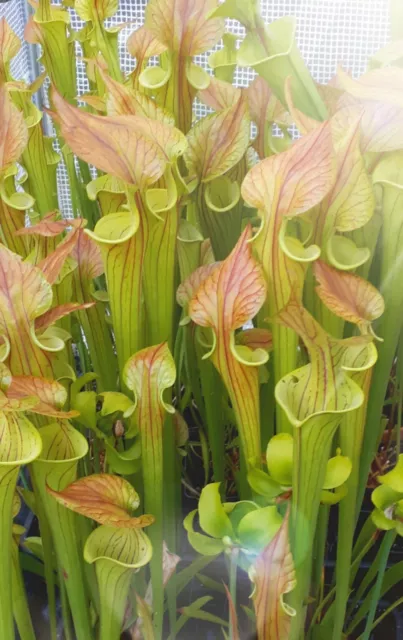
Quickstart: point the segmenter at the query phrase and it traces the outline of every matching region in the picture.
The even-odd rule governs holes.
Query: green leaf
[[[119,452],[110,444],[106,441],[107,461],[113,471],[118,474],[128,476],[138,472],[141,468],[141,462],[140,458],[141,454],[141,444],[140,439],[137,439],[131,447],[125,451]]]
[[[373,540],[376,532],[376,529],[372,521],[371,516],[368,516],[367,519],[362,527],[356,542],[353,549],[353,560],[355,561],[360,554],[362,549],[366,547],[371,540]]]
[[[173,640],[186,623],[189,617],[185,614],[182,614],[180,618],[176,622],[176,624],[173,631],[168,638],[168,640]],[[197,609],[200,609],[206,604],[212,600],[212,596],[205,596],[198,599],[190,605],[193,611],[197,611]]]
[[[137,614],[142,626],[142,635],[145,640],[154,640],[155,637],[153,625],[152,611],[150,606],[136,593]]]
[[[328,460],[325,479],[323,486],[323,490],[330,490],[339,487],[347,481],[352,471],[352,464],[350,458],[340,455],[338,455]]]
[[[402,580],[403,562],[399,562],[388,570],[385,574],[382,584],[380,595],[380,598],[384,596],[397,584]],[[357,626],[365,617],[367,615],[370,608],[373,595],[374,587],[372,587],[368,592],[360,606],[354,615],[352,623],[349,627],[349,631],[353,631]]]
[[[259,6],[257,0],[225,0],[212,14],[213,17],[223,17],[233,19],[238,21],[248,29],[253,29],[256,25],[256,20],[259,13]]]
[[[203,586],[210,590],[217,591],[217,592],[225,594],[225,588],[223,584],[209,577],[199,573],[197,573],[196,576]]]
[[[372,492],[371,499],[375,507],[383,511],[389,507],[396,504],[398,502],[403,498],[403,494],[392,489],[389,485],[385,484],[378,487]]]
[[[92,297],[97,301],[103,303],[108,303],[109,301],[109,293],[105,290],[92,290],[91,293]]]
[[[403,598],[400,598],[394,602],[389,608],[384,611],[382,615],[377,618],[374,622],[371,627],[371,631],[372,631],[388,616],[394,613],[403,602]]]
[[[19,494],[25,503],[32,512],[36,515],[36,501],[34,492],[29,490],[22,487],[17,487],[17,490]]]
[[[133,407],[133,401],[128,398],[125,394],[117,392],[107,392],[99,394],[103,401],[102,407],[100,412],[101,416],[106,416],[112,414],[116,412],[120,412],[125,413]]]
[[[321,493],[321,504],[330,505],[334,505],[338,503],[346,496],[348,492],[348,488],[347,484],[343,484],[334,491],[323,490]]]
[[[243,546],[253,551],[258,551],[267,546],[281,526],[283,520],[277,510],[277,506],[270,506],[258,509],[247,514],[240,522],[238,528],[238,536]]]
[[[247,476],[248,482],[254,492],[265,497],[270,500],[274,499],[274,498],[284,492],[281,486],[266,473],[259,469],[256,468],[249,471]]]
[[[225,547],[222,541],[204,535],[194,531],[193,528],[193,521],[197,511],[196,509],[187,515],[183,523],[185,529],[188,533],[188,540],[192,547],[199,553],[206,556],[215,556],[223,551]]]
[[[224,551],[224,544],[220,541],[203,535],[196,532],[188,532],[188,538],[189,542],[196,552],[206,556],[215,556]]]
[[[198,507],[200,526],[205,532],[215,538],[222,539],[227,536],[232,537],[234,534],[231,522],[223,507],[219,491],[220,483],[212,483],[203,488],[200,498]]]
[[[319,120],[324,120],[327,116],[327,110],[320,96],[310,73],[299,51],[295,41],[296,22],[295,18],[287,16],[273,22],[269,25],[260,29],[249,32],[240,47],[238,54],[238,64],[242,66],[253,67],[268,83],[270,87],[281,102],[286,106],[285,91],[286,79],[290,77],[293,99],[297,108],[307,115]]]
[[[214,560],[214,556],[206,556],[200,555],[195,558],[190,565],[186,567],[181,571],[173,575],[169,584],[174,583],[175,591],[178,596],[187,586],[196,574],[207,567]]]
[[[32,556],[24,552],[20,552],[19,555],[20,565],[22,570],[30,572],[35,574],[43,578],[45,577],[44,568],[44,564]],[[55,579],[57,582],[57,577]]]
[[[249,619],[250,620],[255,624],[256,624],[256,616],[254,611],[250,608],[243,605],[241,605],[242,610],[243,610]]]
[[[29,537],[24,539],[23,544],[24,548],[25,548],[37,558],[44,562],[44,556],[42,544],[42,538],[34,536],[36,537]],[[55,560],[54,566],[54,570],[57,570],[57,563]]]
[[[76,419],[78,423],[93,431],[97,431],[96,409],[97,395],[94,391],[84,391],[76,395],[72,404],[72,409],[79,411],[80,415]]]
[[[88,384],[92,383],[97,380],[98,376],[96,373],[89,372],[77,378],[73,382],[70,387],[70,392],[71,402],[73,402],[77,394]]]
[[[241,501],[236,503],[224,503],[224,508],[230,519],[234,532],[237,532],[239,524],[244,517],[249,513],[256,510],[257,506],[254,502],[250,501]]]
[[[387,531],[396,528],[396,521],[392,519],[387,517],[384,512],[376,508],[372,513],[372,520],[378,529]]]
[[[390,568],[386,573],[382,584],[381,597],[383,597],[391,589],[402,580],[403,570],[403,562],[400,562]],[[372,588],[366,596],[354,617],[354,627],[356,627],[363,619],[367,614],[371,603],[372,595]]]
[[[282,433],[272,437],[267,446],[266,456],[267,466],[270,474],[275,481],[281,485],[290,487],[292,483],[293,453],[293,445],[294,447],[293,437],[287,433]]]
[[[403,494],[403,455],[399,455],[399,459],[394,469],[388,473],[378,478],[380,483],[389,487],[395,491]]]
[[[191,606],[182,608],[183,615],[184,615],[188,618],[198,619],[210,622],[215,624],[222,625],[228,627],[229,625],[228,621],[225,620],[208,612],[201,610],[197,608],[196,610]]]

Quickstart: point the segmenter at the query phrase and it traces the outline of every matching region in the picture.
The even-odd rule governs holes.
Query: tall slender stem
[[[314,548],[313,566],[312,585],[311,593],[318,603],[322,599],[321,597],[323,581],[323,568],[326,552],[326,548],[329,520],[329,513],[330,509],[328,505],[321,504],[319,508],[318,522],[315,539]]]
[[[13,613],[21,640],[35,640],[36,636],[33,627],[25,590],[24,582],[19,560],[18,545],[14,540],[12,547],[12,585],[13,607]]]
[[[336,568],[336,593],[334,617],[333,638],[335,640],[341,637],[345,618],[346,610],[350,589],[350,571],[352,555],[352,546],[355,527],[356,491],[351,487],[339,506],[339,518]],[[354,469],[353,473],[357,476],[357,471]]]
[[[297,357],[298,337],[296,333],[292,330],[279,324],[274,323],[272,327],[274,351],[273,357],[274,365],[274,380],[275,384],[297,367]],[[284,412],[278,412],[278,416],[276,416],[277,432],[284,433],[292,433],[292,426]]]
[[[12,565],[11,555],[12,533],[12,502],[19,470],[18,466],[2,468],[0,478],[0,507],[1,511],[0,524],[0,588],[1,592],[0,605],[0,638],[7,640],[14,638],[14,629],[12,599],[12,592],[10,588],[10,584]]]
[[[63,628],[63,632],[66,640],[73,640],[71,628],[71,624],[70,609],[68,601],[67,593],[61,569],[60,566],[58,570],[59,575],[60,595],[61,606],[62,612]]]
[[[92,636],[92,630],[89,615],[88,600],[85,587],[82,553],[77,534],[76,515],[57,502],[46,490],[47,485],[57,491],[63,490],[66,486],[76,479],[78,460],[84,457],[88,450],[88,444],[84,437],[68,423],[55,423],[42,428],[40,432],[42,437],[43,445],[42,457],[37,459],[30,467],[38,500],[42,502],[45,514],[51,530],[59,565],[64,579],[75,628],[77,640],[89,640]]]
[[[297,575],[297,585],[291,595],[292,603],[296,610],[296,615],[292,622],[291,638],[295,640],[303,636],[308,598],[310,593],[314,540],[320,502],[321,489],[323,485],[326,472],[326,467],[333,435],[339,421],[338,417],[323,416],[319,414],[311,418],[308,423],[299,428],[294,428],[294,467],[292,513],[292,531],[293,535],[292,546]],[[311,465],[314,459],[316,464]]]
[[[163,536],[170,552],[175,553],[177,544],[177,520],[180,509],[180,496],[177,495],[178,479],[178,467],[173,420],[171,415],[167,414],[165,419],[163,440],[164,452],[164,507],[163,522],[159,525],[164,527],[164,532]],[[167,587],[167,594],[168,610],[171,632],[172,634],[176,620],[176,591],[174,581],[169,581]],[[165,577],[162,574],[162,586]]]
[[[219,482],[224,481],[225,461],[225,451],[224,442],[225,438],[223,412],[222,408],[223,398],[226,392],[218,372],[209,360],[202,360],[202,355],[199,348],[197,356],[205,411],[205,417],[212,462],[214,481]],[[196,350],[198,346],[196,343]]]
[[[396,455],[398,456],[401,452],[401,433],[403,413],[403,332],[401,332],[398,348],[397,363],[397,382],[399,395],[398,406],[398,410],[396,430]]]
[[[144,253],[143,280],[144,299],[147,318],[147,344],[156,344],[167,341],[171,349],[173,348],[174,334],[174,324],[176,303],[175,299],[177,255],[176,248],[178,231],[179,213],[177,205],[163,213],[163,220],[159,220],[145,208],[142,215],[147,216],[148,235]]]
[[[380,564],[379,565],[377,579],[373,589],[371,604],[368,616],[364,633],[361,640],[369,640],[381,592],[384,577],[390,552],[395,540],[396,536],[395,530],[392,530],[385,533],[381,546]]]
[[[54,546],[50,529],[42,502],[34,481],[34,478],[31,474],[31,480],[36,498],[36,506],[43,551],[44,570],[49,616],[49,623],[51,640],[57,640],[57,617],[56,606],[55,583],[55,577],[53,564],[53,556]]]
[[[322,600],[317,608],[316,608],[312,617],[311,623],[307,633],[307,637],[310,638],[316,622],[319,622],[319,617],[326,608],[327,610],[323,620],[324,622],[327,616],[331,615],[333,608],[333,604],[327,609],[327,605],[332,602],[337,592],[336,586],[334,586]],[[350,578],[350,588],[362,560],[374,544],[374,540],[370,539],[364,546],[359,554],[351,565]],[[350,617],[348,613],[346,617]]]
[[[0,638],[7,640],[14,638],[13,604],[12,591],[12,570],[13,566],[12,559],[14,541],[12,537],[13,501],[16,485],[20,469],[23,464],[30,462],[41,452],[41,442],[36,429],[23,414],[15,414],[11,412],[7,414],[0,413],[0,595]]]
[[[237,562],[239,551],[236,547],[235,549],[231,549],[230,557],[229,580],[229,588],[231,597],[233,604],[234,609],[236,610],[237,602]],[[232,618],[230,615],[230,638],[234,637],[234,631],[235,631],[232,627]]]
[[[386,167],[380,170],[380,178],[383,190],[381,248],[379,261],[380,275],[379,289],[384,298],[387,313],[382,316],[375,327],[377,334],[383,338],[382,342],[378,344],[378,360],[374,368],[373,378],[369,398],[367,419],[361,457],[359,500],[362,501],[371,464],[376,454],[379,441],[382,434],[382,413],[391,371],[397,348],[402,324],[403,300],[403,291],[400,280],[401,276],[401,266],[403,262],[403,252],[401,239],[403,232],[403,219],[401,213],[403,202],[403,173],[400,169],[395,182],[383,182],[382,170],[388,173],[389,169],[388,161],[394,163],[394,158],[385,159]]]

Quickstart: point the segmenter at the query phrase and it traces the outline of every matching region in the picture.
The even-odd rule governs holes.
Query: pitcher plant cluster
[[[66,640],[118,640],[125,629],[133,639],[172,639],[199,619],[217,627],[217,635],[235,640],[256,633],[259,640],[337,639],[358,637],[367,640],[376,624],[377,602],[403,575],[386,564],[396,536],[403,535],[403,457],[399,457],[403,391],[403,45],[397,40],[373,57],[365,74],[356,79],[341,67],[326,87],[314,82],[295,43],[296,22],[290,16],[265,25],[254,0],[148,0],[144,25],[132,32],[125,44],[135,69],[126,76],[119,65],[119,36],[125,24],[109,26],[118,9],[118,0],[64,0],[61,5],[37,0],[25,29],[25,41],[38,47],[43,73],[31,84],[12,75],[13,62],[22,44],[3,18],[0,23],[0,639],[34,640],[35,634],[24,588],[23,569],[41,574],[47,584],[49,638],[57,639],[57,603],[61,604],[63,633]],[[325,571],[329,517],[338,512],[336,567],[332,575]],[[67,171],[73,218],[59,208],[57,173],[62,166]],[[39,522],[39,536],[31,537],[15,519],[24,501]],[[192,580],[204,586],[208,594],[181,608],[181,594]],[[256,79],[245,89],[234,82],[239,66],[254,69]],[[385,459],[376,454],[386,428],[396,447]],[[372,512],[365,522],[359,516],[367,485],[371,487]],[[77,97],[77,61],[86,72],[89,91]],[[228,31],[228,18],[241,22],[246,32],[240,40]],[[360,562],[374,546],[377,554],[363,579]],[[195,509],[187,514],[181,504],[184,491],[193,497]],[[216,598],[226,602],[222,619],[210,610]],[[193,114],[196,99],[206,105],[208,114],[200,119]],[[72,8],[83,23],[77,32],[69,22]],[[239,602],[239,585],[248,585],[249,600]],[[190,563],[180,558],[189,544],[194,553]],[[205,480],[194,482],[192,472],[197,464]],[[38,109],[47,82],[48,107]],[[209,52],[207,68],[194,61]],[[210,577],[215,562],[223,582]]]

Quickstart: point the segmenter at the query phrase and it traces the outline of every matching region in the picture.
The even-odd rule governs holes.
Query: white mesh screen
[[[294,15],[298,22],[297,37],[300,50],[314,77],[319,83],[326,83],[331,78],[339,64],[357,76],[365,71],[369,57],[389,40],[389,0],[262,0],[262,12],[267,23],[286,15]],[[120,6],[116,15],[108,21],[108,26],[124,23],[131,23],[120,33],[119,42],[122,69],[128,74],[134,67],[134,61],[126,51],[125,43],[129,34],[143,23],[146,0],[120,0]],[[0,5],[0,17],[4,14],[18,35],[22,37],[24,16],[23,0],[11,0],[9,4]],[[58,171],[60,205],[64,215],[71,215],[71,209],[67,176],[62,164]],[[14,66],[15,75],[21,77],[28,73],[29,58],[25,47]],[[236,83],[240,86],[248,86],[254,76],[253,70],[238,68],[236,74]],[[87,90],[87,83],[85,75],[85,65],[79,62],[77,67],[78,91],[79,96]],[[230,30],[241,37],[243,33],[242,25],[232,20],[227,23]],[[71,9],[72,29],[81,29],[82,23]],[[207,109],[198,102],[195,107],[196,118],[202,116]],[[207,56],[196,56],[196,62],[205,65]]]
[[[23,1],[11,0],[10,2],[3,4],[0,3],[0,18],[4,17],[7,21],[13,30],[22,41],[23,37],[26,18],[26,6]],[[12,73],[16,78],[25,80],[29,82],[32,78],[33,71],[31,68],[28,45],[24,43],[20,51],[12,63],[11,68]]]

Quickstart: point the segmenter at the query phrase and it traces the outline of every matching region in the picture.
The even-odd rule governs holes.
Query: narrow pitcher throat
[[[213,353],[212,351],[211,359],[214,365],[221,374],[230,380],[231,380],[231,376],[229,373],[229,369],[231,369],[234,363],[233,362],[234,356],[231,350],[231,335],[219,327],[214,338],[215,342],[215,347]]]
[[[237,347],[234,332],[229,332],[219,329],[216,334],[214,349],[211,354],[211,359],[214,365],[222,377],[227,387],[230,394],[234,394],[234,401],[237,402],[237,394],[242,386],[242,382],[246,376],[251,381],[249,387],[243,391],[242,404],[245,400],[245,397],[252,398],[258,391],[258,366],[250,365],[240,359],[236,354]],[[241,376],[241,381],[238,376]]]
[[[281,251],[277,241],[279,237],[281,228],[283,221],[276,210],[272,211],[277,203],[273,203],[272,210],[264,209],[259,211],[261,225],[254,240],[254,244],[262,262],[263,267],[266,273],[274,275],[276,267],[273,256],[278,256]],[[276,202],[279,201],[277,197]]]
[[[304,423],[316,417],[320,418],[325,415],[338,414],[344,414],[360,407],[364,400],[364,395],[360,387],[341,369],[326,369],[318,363],[311,363],[282,378],[276,386],[276,398],[280,405],[287,414],[295,427],[303,427]]]
[[[307,391],[309,392],[310,400],[309,404],[305,411],[306,415],[302,415],[303,411],[303,403],[300,407],[300,418],[305,419],[310,414],[321,412],[338,411],[346,408],[346,403],[342,389],[346,381],[345,374],[341,371],[336,370],[326,366],[326,360],[320,362],[311,363],[310,368],[308,373],[309,379],[307,386]]]

